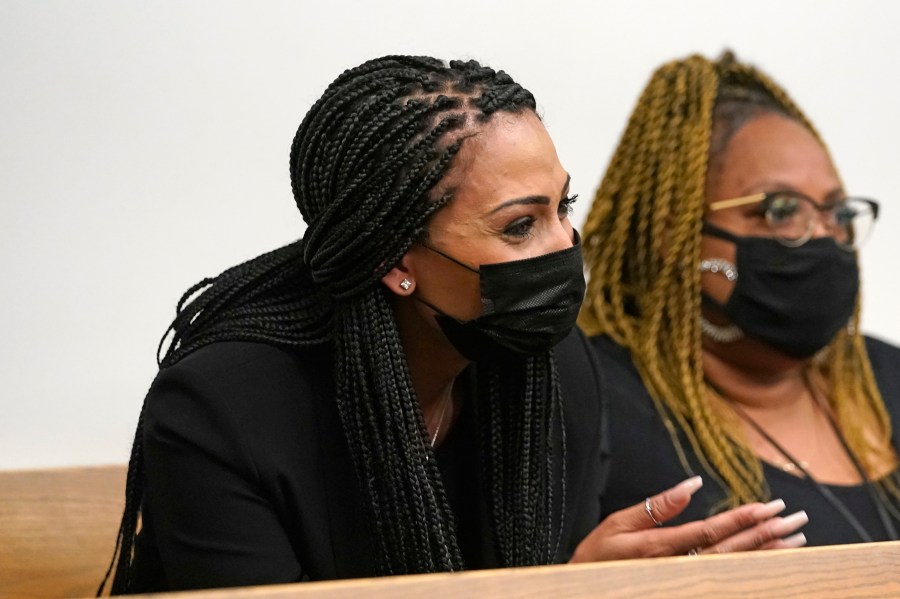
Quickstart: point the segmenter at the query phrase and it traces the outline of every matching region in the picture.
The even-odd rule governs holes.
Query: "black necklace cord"
[[[809,480],[830,505],[850,524],[864,542],[872,542],[872,537],[844,504],[835,496],[831,490],[812,477],[806,468],[772,437],[742,409],[735,405],[731,405],[735,412],[758,432],[769,443],[801,472],[807,480]]]
[[[744,410],[735,401],[731,400],[715,385],[707,379],[706,384],[727,402],[738,416],[752,427],[774,448],[787,460],[797,468],[819,493],[845,520],[855,531],[863,542],[872,542],[873,538],[841,500],[835,496],[831,489],[824,485],[813,477],[801,461],[795,458],[779,443],[770,435]],[[898,540],[896,530],[881,500],[877,495],[869,478],[852,452],[828,410],[824,410],[826,416],[841,445],[860,476],[877,513],[889,540]]]

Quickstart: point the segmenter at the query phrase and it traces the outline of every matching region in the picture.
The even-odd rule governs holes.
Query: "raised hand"
[[[666,527],[661,525],[682,512],[690,502],[691,497],[702,485],[702,477],[696,476],[640,503],[612,514],[597,526],[578,546],[570,562],[584,562],[647,557],[731,552],[761,549],[790,548],[803,546],[807,541],[803,533],[791,534],[808,522],[807,514],[802,510],[785,517],[776,516],[785,509],[784,501],[777,499],[765,504],[757,503],[747,504],[707,518],[678,526]]]

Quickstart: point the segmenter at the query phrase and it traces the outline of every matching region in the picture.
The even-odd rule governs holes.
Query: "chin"
[[[769,371],[786,371],[798,369],[814,362],[819,355],[827,353],[827,347],[811,357],[798,357],[787,353],[763,341],[754,339],[747,339],[743,342],[753,346],[752,352],[755,355],[760,367]]]
[[[746,337],[733,343],[718,343],[704,338],[704,350],[714,354],[718,359],[747,371],[761,373],[779,373],[800,369],[812,362],[814,358],[799,358],[788,354],[761,340]]]

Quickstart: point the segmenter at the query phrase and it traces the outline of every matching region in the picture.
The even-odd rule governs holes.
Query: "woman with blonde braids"
[[[789,511],[805,510],[810,522],[790,543],[828,544],[897,539],[899,487],[892,433],[900,416],[900,350],[859,334],[857,251],[878,215],[878,202],[847,196],[820,136],[787,94],[764,74],[726,54],[716,62],[697,56],[663,65],[654,74],[638,102],[600,186],[584,230],[583,249],[591,280],[579,320],[610,372],[612,470],[602,508],[608,513],[638,500],[659,486],[695,473],[708,473],[714,481],[699,492],[680,518],[692,520],[747,501],[784,500]]]

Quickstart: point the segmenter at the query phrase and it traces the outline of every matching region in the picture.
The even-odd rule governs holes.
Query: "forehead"
[[[817,138],[805,127],[797,122],[779,115],[766,113],[749,120],[732,136],[718,160],[712,192],[719,191],[713,195],[742,194],[746,192],[773,191],[772,187],[785,187],[802,192],[814,198],[826,195],[840,187],[840,181],[828,154]]]
[[[533,111],[526,111],[516,114],[501,112],[496,114],[470,137],[466,139],[447,178],[448,182],[455,188],[455,197],[460,198],[476,195],[487,201],[501,201],[511,198],[538,194],[553,197],[558,196],[567,176],[558,158],[555,147],[545,127]]]

